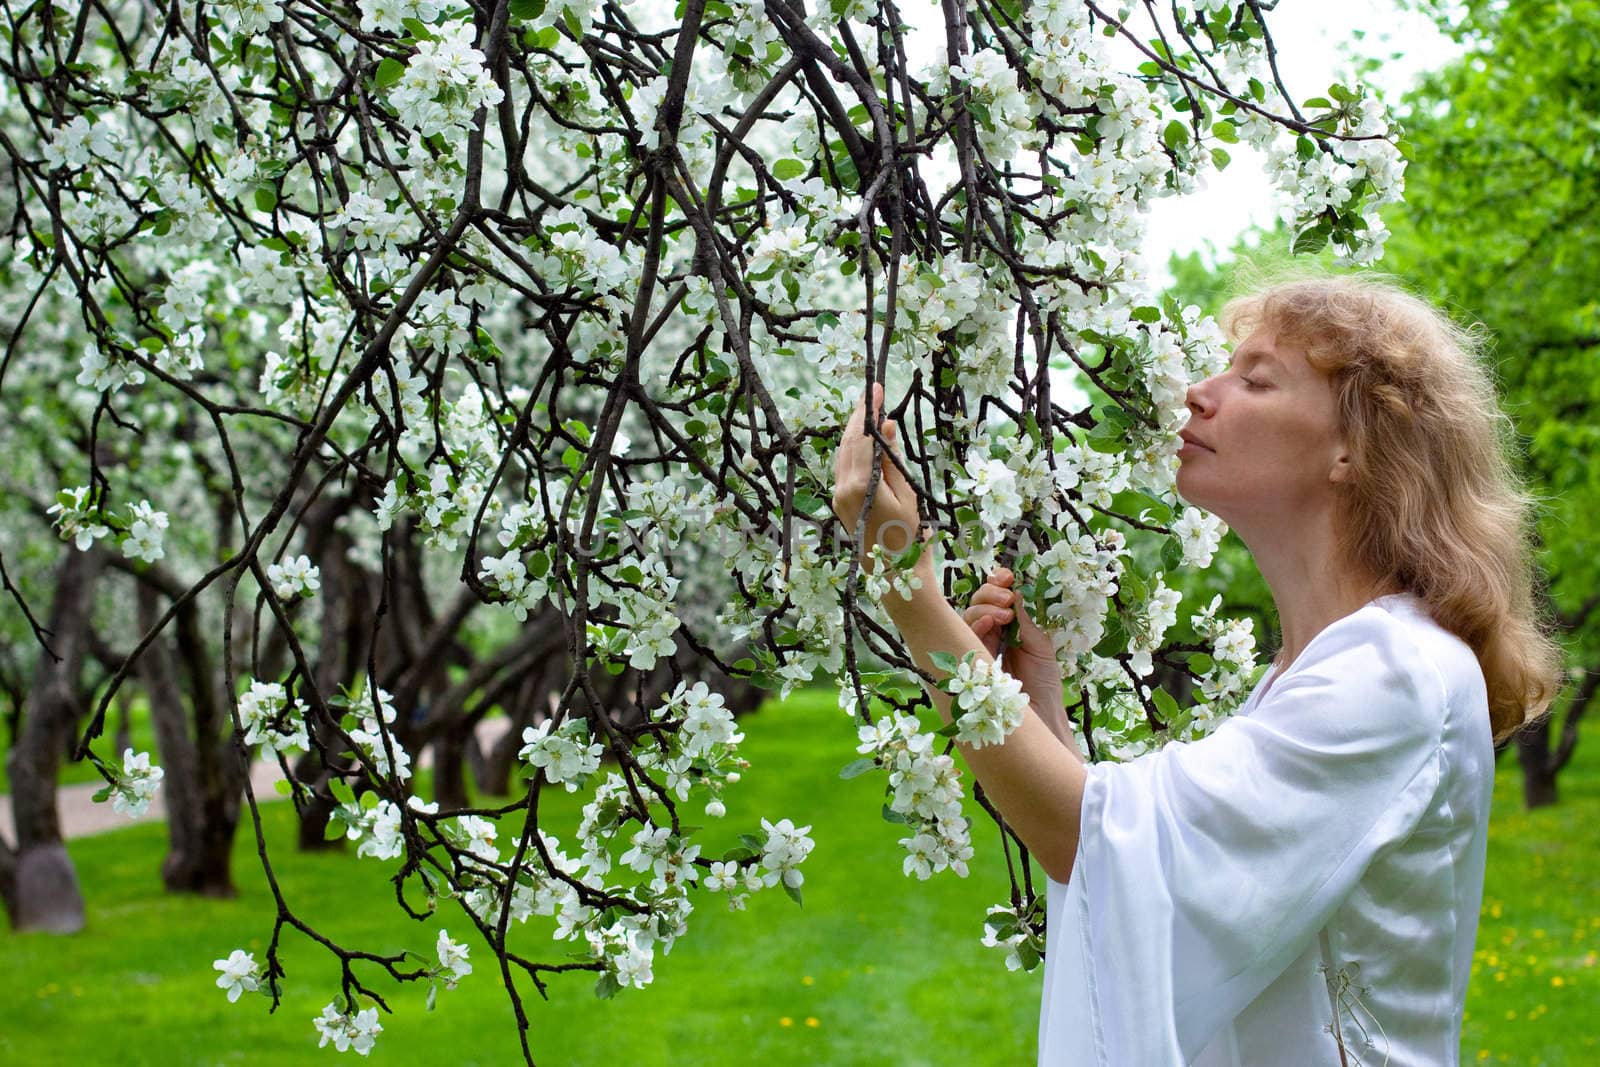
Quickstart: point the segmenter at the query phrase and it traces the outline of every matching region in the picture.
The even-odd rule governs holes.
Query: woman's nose
[[[1212,379],[1208,378],[1190,386],[1186,393],[1186,406],[1193,417],[1208,417],[1214,412],[1215,408],[1214,400],[1211,396]]]

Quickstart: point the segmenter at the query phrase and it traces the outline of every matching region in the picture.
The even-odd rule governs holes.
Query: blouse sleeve
[[[1123,765],[1092,765],[1084,788],[1079,848],[1069,883],[1049,883],[1047,964],[1040,1034],[1040,1064],[1186,1064],[1305,949],[1383,849],[1404,839],[1419,822],[1437,786],[1446,697],[1442,680],[1394,618],[1375,606],[1338,621],[1321,632],[1250,716],[1231,719],[1201,741],[1169,746]]]

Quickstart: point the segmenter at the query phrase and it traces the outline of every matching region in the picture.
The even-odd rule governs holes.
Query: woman
[[[1016,616],[1021,643],[1004,651],[1002,665],[1025,685],[1032,709],[1005,744],[963,751],[985,790],[1049,875],[1047,956],[1040,1030],[1041,1065],[1454,1064],[1481,897],[1494,742],[1549,705],[1560,660],[1534,613],[1525,529],[1527,507],[1508,465],[1494,393],[1466,335],[1425,303],[1379,281],[1342,278],[1287,283],[1230,305],[1223,318],[1237,344],[1229,369],[1190,388],[1177,485],[1180,495],[1226,520],[1250,550],[1274,594],[1284,647],[1243,708],[1209,736],[1119,765],[1086,765],[1070,732],[1053,645],[1024,613],[1007,570],[996,570],[962,614],[944,600],[928,552],[918,562],[923,584],[910,601],[891,595],[884,603],[920,665],[936,675],[929,652],[998,654],[1000,629]],[[918,525],[916,495],[892,461],[875,473],[861,405],[846,428],[836,466],[835,513],[853,531],[876,481],[862,545]],[[884,442],[895,449],[896,426],[883,423]],[[947,718],[948,697],[930,693]]]

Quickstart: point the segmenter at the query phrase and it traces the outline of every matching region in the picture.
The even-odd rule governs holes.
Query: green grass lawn
[[[881,776],[839,781],[836,771],[853,757],[851,728],[825,694],[804,694],[743,720],[750,771],[728,797],[729,814],[707,843],[708,854],[767,816],[812,824],[817,847],[805,866],[804,909],[775,890],[753,897],[746,912],[731,912],[707,894],[686,935],[668,956],[657,955],[654,986],[600,1002],[586,973],[553,982],[550,1003],[529,1002],[536,1058],[550,1065],[822,1065],[1015,1064],[1033,1062],[1040,976],[1005,972],[998,955],[978,944],[984,908],[1000,899],[1006,885],[993,831],[978,822],[979,859],[966,881],[946,874],[922,884],[900,874],[899,828],[880,820]],[[70,845],[90,904],[90,929],[79,937],[6,936],[0,944],[0,1062],[24,1064],[282,1064],[322,1059],[310,1021],[337,991],[337,966],[323,950],[291,935],[286,944],[286,999],[275,1016],[253,995],[231,1006],[215,984],[211,961],[240,946],[262,953],[270,927],[270,901],[248,832],[240,835],[236,871],[241,897],[227,903],[163,896],[156,874],[165,845],[165,827],[147,824]],[[1591,730],[1556,808],[1524,814],[1513,760],[1499,770],[1483,924],[1463,1046],[1464,1063],[1575,1065],[1598,1062],[1591,1021],[1600,1016],[1600,918],[1591,913],[1598,863],[1588,830],[1600,821],[1600,738]],[[419,925],[399,915],[386,876],[396,863],[294,852],[287,804],[264,807],[280,880],[292,904],[328,935],[373,951],[429,950],[440,925],[471,944],[476,936],[459,912]],[[421,990],[394,991],[372,1062],[517,1063],[515,1028],[503,988],[475,944],[477,971],[427,1013]],[[543,802],[551,833],[570,841],[576,800],[555,789]],[[525,929],[524,949],[536,958],[559,959],[559,949],[532,920]]]
[[[853,730],[828,693],[800,695],[743,720],[750,771],[727,795],[729,814],[708,836],[708,853],[759,827],[759,816],[811,824],[817,847],[806,863],[803,909],[778,890],[756,894],[742,913],[705,894],[688,932],[667,956],[657,955],[654,986],[597,1001],[589,973],[556,977],[548,1004],[530,1001],[535,1055],[541,1063],[567,1065],[864,1064],[1021,1063],[1034,1057],[1040,976],[1006,972],[999,953],[979,945],[984,909],[1002,899],[1007,885],[994,831],[978,822],[979,861],[965,881],[947,874],[923,884],[900,874],[899,828],[880,819],[881,775],[841,781],[837,771],[853,758]],[[165,827],[148,824],[70,844],[90,906],[90,929],[80,937],[12,936],[0,940],[0,1063],[277,1064],[317,1056],[312,1019],[338,990],[333,957],[298,938],[286,942],[286,1002],[270,1017],[265,999],[248,996],[230,1006],[210,965],[236,946],[262,953],[270,928],[270,899],[247,833],[241,834],[235,866],[241,897],[227,902],[164,897],[157,887]],[[399,863],[294,853],[287,804],[265,805],[278,875],[292,904],[327,934],[368,949],[429,951],[440,925],[469,944],[477,936],[460,912],[421,925],[398,913],[386,875]],[[476,971],[427,1014],[421,990],[396,991],[371,1061],[500,1064],[518,1061],[514,1022],[504,989],[475,944]],[[577,799],[554,789],[541,801],[551,833],[571,841]],[[564,951],[529,920],[524,952],[558,962]]]
[[[1530,812],[1523,808],[1520,772],[1513,753],[1505,754],[1498,769],[1491,821],[1486,886],[1462,1042],[1462,1063],[1555,1067],[1600,1064],[1595,1020],[1600,1018],[1600,881],[1600,854],[1594,830],[1600,823],[1600,727],[1586,719],[1580,748],[1560,779],[1561,799],[1557,805]]]

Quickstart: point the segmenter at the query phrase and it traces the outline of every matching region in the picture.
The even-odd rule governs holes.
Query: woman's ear
[[[1346,484],[1353,476],[1353,463],[1349,452],[1341,443],[1339,451],[1334,460],[1329,472],[1329,482],[1335,484]]]

